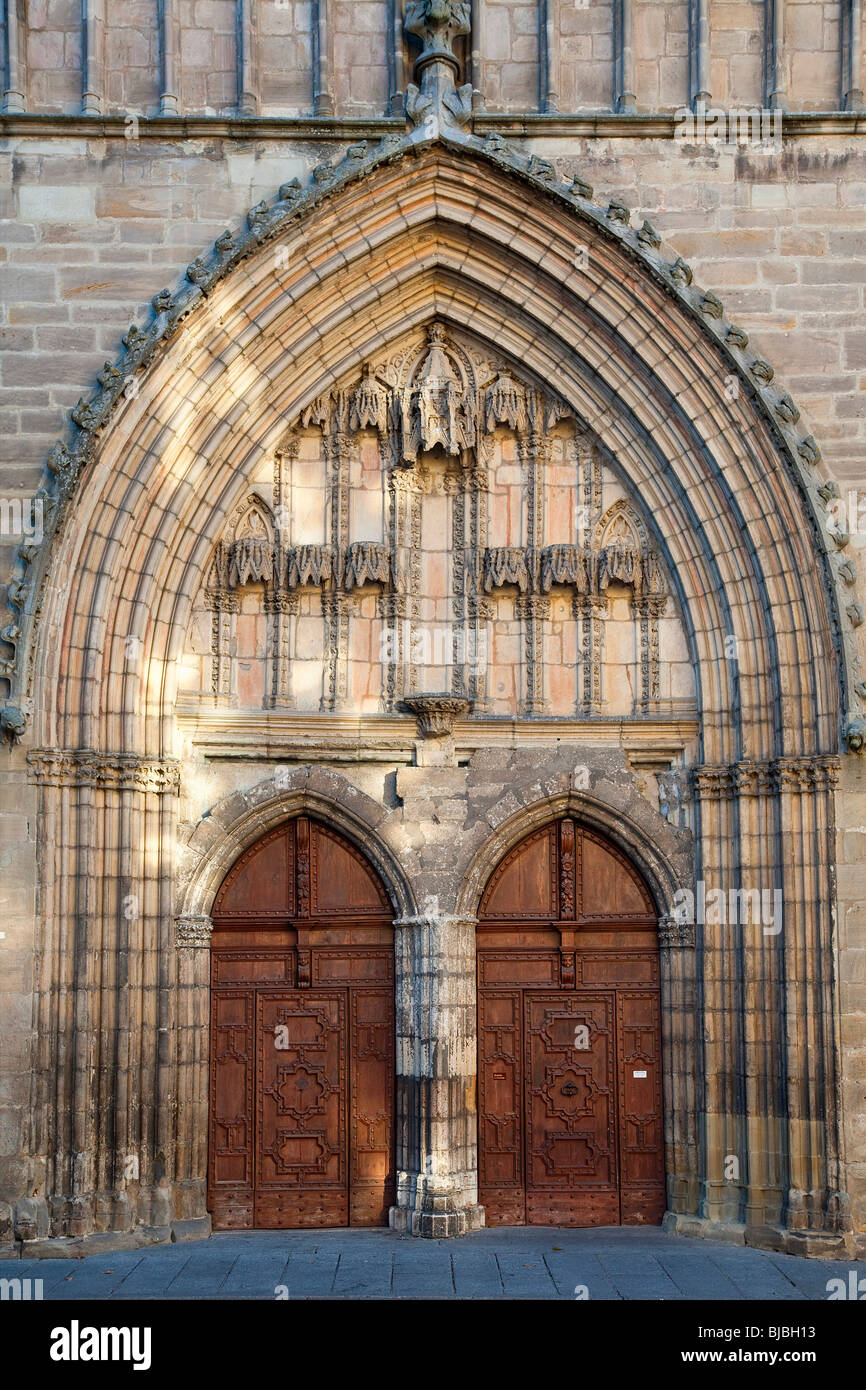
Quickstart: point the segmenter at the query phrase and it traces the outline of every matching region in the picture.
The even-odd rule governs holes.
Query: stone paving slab
[[[283,1285],[289,1300],[327,1299],[574,1300],[576,1285],[585,1287],[589,1300],[650,1301],[825,1300],[828,1280],[855,1270],[863,1277],[864,1263],[811,1260],[725,1244],[670,1235],[658,1229],[599,1228],[580,1230],[533,1227],[500,1227],[476,1232],[452,1241],[416,1239],[384,1229],[305,1232],[237,1232],[216,1234],[206,1241],[60,1260],[36,1259],[4,1262],[3,1276],[43,1280],[44,1299],[153,1300],[236,1299],[274,1300]]]

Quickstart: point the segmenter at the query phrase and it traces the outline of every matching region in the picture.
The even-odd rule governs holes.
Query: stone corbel
[[[855,753],[862,753],[866,744],[866,720],[858,717],[851,720],[848,724],[845,731],[845,740],[848,751]]]
[[[468,698],[444,693],[428,693],[404,698],[403,704],[416,718],[419,738],[415,746],[416,766],[451,765],[454,761],[453,727],[457,719],[468,714],[473,704]]]
[[[445,693],[437,693],[406,697],[403,702],[409,711],[416,717],[419,736],[424,739],[437,739],[451,736],[455,721],[471,710],[471,700]]]

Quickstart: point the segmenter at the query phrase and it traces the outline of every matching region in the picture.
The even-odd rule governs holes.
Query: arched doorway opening
[[[392,913],[385,888],[365,857],[342,836],[315,819],[301,815],[268,832],[241,856],[224,879],[214,902],[211,989],[210,1135],[207,1202],[216,1229],[385,1226],[394,1197],[394,961]]]
[[[477,933],[479,1088],[479,1196],[488,1224],[543,1224],[573,1226],[659,1223],[665,1211],[665,1191],[659,965],[656,910],[644,881],[624,855],[601,835],[566,817],[532,832],[506,855],[491,877],[481,901]]]

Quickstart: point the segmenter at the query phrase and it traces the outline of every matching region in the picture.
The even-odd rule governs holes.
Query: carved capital
[[[396,929],[421,930],[438,927],[473,930],[477,927],[478,919],[474,916],[461,916],[446,914],[420,916],[399,918],[395,919],[393,924]]]
[[[406,697],[402,703],[416,717],[419,736],[423,738],[442,738],[452,735],[455,720],[471,711],[472,703],[469,699],[444,693],[437,693]]]
[[[696,798],[703,800],[720,800],[746,796],[775,795],[784,790],[802,792],[832,790],[837,784],[840,767],[840,758],[830,755],[814,755],[801,757],[787,756],[765,761],[747,760],[729,765],[705,765],[692,770],[692,780]]]
[[[129,790],[161,794],[174,794],[179,791],[180,779],[179,763],[169,760],[149,759],[126,754],[115,754],[84,750],[43,749],[31,751],[26,757],[32,772],[32,780],[40,785],[89,787],[119,791]]]
[[[673,948],[695,948],[695,927],[693,923],[683,922],[671,915],[664,915],[659,918],[658,927],[659,946],[664,949]]]
[[[551,601],[549,597],[542,597],[535,595],[521,595],[515,601],[515,614],[527,621],[548,619],[551,611]]]
[[[296,615],[299,610],[300,600],[298,595],[281,590],[269,590],[264,596],[264,608],[267,613],[276,614]]]
[[[175,936],[175,944],[177,949],[185,948],[210,949],[213,928],[212,918],[205,915],[182,915],[175,918],[176,931]]]

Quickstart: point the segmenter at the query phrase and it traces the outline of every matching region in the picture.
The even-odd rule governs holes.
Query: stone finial
[[[434,693],[408,697],[403,700],[404,706],[416,717],[419,736],[426,739],[436,739],[448,737],[452,734],[455,721],[470,711],[472,703],[469,699],[444,693]]]
[[[457,36],[469,34],[471,27],[471,5],[468,0],[411,0],[407,6],[404,23],[406,31],[420,39],[423,47],[415,66],[416,74],[431,61],[445,60],[459,70],[459,61],[453,51],[452,43]]]

